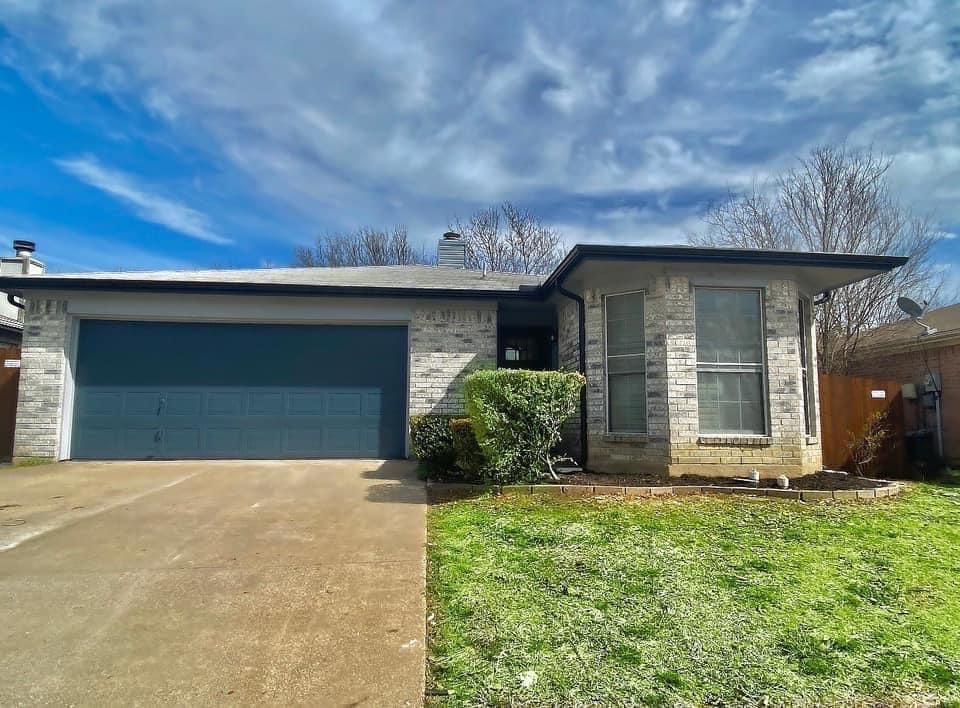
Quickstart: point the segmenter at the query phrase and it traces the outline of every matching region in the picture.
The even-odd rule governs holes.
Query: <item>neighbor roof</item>
[[[858,341],[857,350],[866,354],[875,354],[877,349],[882,349],[883,353],[914,345],[919,341],[926,345],[951,344],[960,337],[960,303],[925,313],[920,319],[930,327],[935,328],[937,332],[930,335],[925,334],[925,328],[912,319],[900,320],[863,333]]]
[[[576,245],[549,276],[525,275],[417,265],[332,268],[281,268],[237,270],[162,271],[19,275],[0,277],[0,289],[17,294],[30,290],[64,290],[155,291],[284,294],[318,294],[368,296],[506,297],[541,297],[560,284],[584,261],[680,262],[779,266],[842,270],[845,274],[837,280],[838,285],[892,269],[905,263],[907,259],[902,257],[677,246],[632,246]]]

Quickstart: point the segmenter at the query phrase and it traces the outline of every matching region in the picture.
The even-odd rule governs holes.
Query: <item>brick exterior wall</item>
[[[604,331],[604,296],[626,291],[627,287],[586,289],[587,377],[589,468],[613,472],[648,471],[710,475],[744,474],[756,467],[764,476],[783,474],[795,476],[821,468],[821,450],[818,436],[806,436],[801,391],[797,286],[791,281],[769,281],[764,289],[765,338],[769,411],[768,436],[701,436],[699,432],[694,291],[689,278],[681,276],[660,276],[645,285],[645,317],[648,429],[646,435],[607,433]],[[561,352],[568,348],[577,331],[564,327],[562,310],[558,335]],[[816,361],[811,361],[808,373],[816,402]]]
[[[14,450],[14,459],[37,458],[57,458],[62,416],[62,403],[66,362],[65,350],[68,331],[65,300],[28,300],[26,304],[24,333],[22,343],[21,366]]]
[[[682,381],[683,414],[676,410],[671,418],[671,474],[742,474],[755,468],[766,476],[781,474],[796,475],[819,469],[821,465],[819,438],[811,436],[808,443],[805,427],[800,368],[798,290],[793,281],[773,280],[764,287],[764,307],[768,418],[768,435],[760,437],[720,436],[701,436],[698,431],[696,384],[696,354],[693,316],[695,295],[689,285],[676,291],[675,298],[690,301],[683,305],[677,302],[676,311],[690,316],[690,320],[678,320],[677,325],[682,333],[677,347],[682,363],[679,371],[671,376],[671,384]],[[808,375],[815,377],[815,366],[811,366]]]
[[[862,351],[857,354],[848,371],[850,375],[907,383],[921,384],[928,373],[927,366],[935,373],[940,373],[942,390],[941,408],[944,442],[944,456],[950,465],[960,464],[960,345],[933,346],[926,345],[927,357],[926,364],[919,349],[915,345],[902,350],[879,352]],[[920,401],[904,400],[905,427],[908,431],[924,428],[935,429],[935,410],[924,410]]]
[[[409,377],[410,413],[458,414],[463,412],[462,383],[467,374],[479,368],[496,367],[497,325],[496,306],[492,304],[424,304],[414,308],[409,326]],[[68,331],[67,302],[59,300],[32,300],[27,303],[26,320],[22,348],[22,361],[14,455],[18,458],[58,458],[62,416],[63,395],[67,360],[66,350]]]
[[[464,412],[463,381],[470,372],[482,368],[495,368],[497,360],[497,316],[495,305],[446,305],[418,307],[414,310],[409,328],[410,360],[409,382],[410,392],[410,414],[460,414]]]
[[[609,434],[606,430],[606,401],[604,340],[604,295],[632,288],[585,290],[588,437],[591,469],[616,471],[647,470],[709,474],[745,473],[755,466],[764,474],[796,474],[820,467],[820,448],[816,438],[807,438],[803,428],[797,319],[797,288],[791,281],[771,281],[765,289],[766,337],[771,427],[769,437],[750,440],[737,438],[703,439],[698,432],[696,356],[693,290],[687,276],[658,276],[645,285],[645,307],[648,431],[641,435]],[[445,303],[425,301],[414,305],[409,326],[409,413],[459,414],[463,412],[462,383],[468,372],[496,366],[497,316],[495,303]],[[67,356],[65,352],[69,328],[66,302],[58,300],[29,300],[24,334],[15,457],[58,457]],[[577,305],[558,299],[558,351],[560,368],[577,369]],[[578,417],[567,425],[567,438],[578,439]],[[811,381],[816,381],[815,361],[810,364]]]
[[[568,298],[562,298],[558,304],[557,325],[558,368],[565,371],[579,371],[579,361],[578,308],[576,303]],[[576,413],[565,423],[561,432],[563,453],[580,463],[582,453],[580,446],[580,408],[578,404]]]

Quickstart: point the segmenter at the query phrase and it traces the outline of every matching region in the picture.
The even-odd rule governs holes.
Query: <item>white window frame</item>
[[[602,295],[602,301],[604,369],[604,407],[605,429],[606,434],[617,435],[629,435],[644,436],[649,434],[648,385],[646,339],[646,322],[647,318],[646,297],[646,291],[641,289],[606,294]],[[640,294],[643,302],[643,333],[644,341],[643,362],[644,384],[643,390],[645,415],[644,422],[644,429],[636,431],[611,431],[610,416],[609,371],[608,362],[611,357],[608,353],[607,310],[607,298]],[[637,356],[637,353],[627,355],[613,355],[613,359],[624,356]]]
[[[698,429],[701,434],[707,436],[738,437],[768,437],[771,431],[766,336],[765,299],[765,289],[761,287],[703,285],[705,286],[694,286],[693,298],[694,326],[694,345],[695,367],[697,378],[697,411]],[[700,362],[697,354],[696,299],[699,290],[712,291],[736,291],[757,293],[759,297],[761,354],[761,363],[755,364]],[[699,376],[700,372],[709,373],[761,373],[761,393],[763,413],[763,432],[727,431],[705,431],[700,428],[699,403]]]

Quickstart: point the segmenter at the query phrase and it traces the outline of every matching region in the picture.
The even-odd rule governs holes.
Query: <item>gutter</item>
[[[557,291],[562,295],[572,300],[576,303],[578,311],[578,350],[579,372],[586,377],[586,362],[585,313],[585,305],[583,297],[566,289],[558,282],[555,286]],[[581,467],[585,470],[587,466],[589,447],[587,421],[587,394],[585,383],[580,392],[580,441]]]

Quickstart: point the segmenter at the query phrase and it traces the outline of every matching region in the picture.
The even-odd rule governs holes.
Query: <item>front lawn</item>
[[[922,484],[900,498],[865,504],[812,505],[743,497],[691,497],[671,500],[565,501],[539,496],[485,497],[433,506],[429,512],[428,584],[431,640],[427,692],[453,691],[451,698],[431,698],[440,704],[789,704],[940,703],[960,700],[960,488]]]

